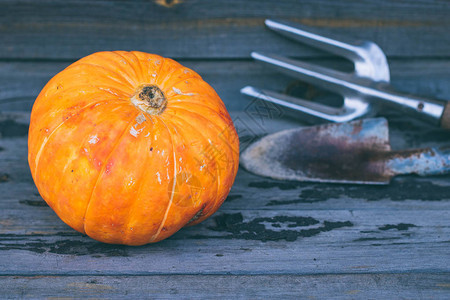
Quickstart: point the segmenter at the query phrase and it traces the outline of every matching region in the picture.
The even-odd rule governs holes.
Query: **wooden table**
[[[60,221],[39,195],[32,180],[27,163],[27,134],[29,113],[34,99],[46,82],[56,73],[80,57],[99,50],[142,50],[174,58],[199,72],[219,93],[232,114],[240,135],[242,148],[264,134],[303,125],[286,117],[283,111],[243,97],[238,93],[241,87],[248,84],[280,91],[287,89],[309,95],[320,93],[313,88],[258,65],[248,57],[252,50],[273,52],[337,67],[348,68],[344,61],[280,37],[265,29],[262,23],[266,17],[289,19],[307,25],[319,27],[332,33],[373,40],[385,50],[391,66],[393,84],[398,90],[450,100],[450,4],[446,1],[246,1],[186,1],[172,0],[140,1],[30,1],[0,1],[0,263],[0,298],[43,298],[47,297],[100,298],[281,298],[341,298],[345,299],[402,298],[450,299],[450,176],[422,178],[411,176],[396,177],[389,186],[369,186],[284,182],[259,177],[240,169],[236,181],[226,202],[213,217],[199,225],[182,230],[170,238],[159,243],[140,247],[128,247],[102,244],[76,232]],[[450,140],[450,134],[391,111],[386,111],[391,127],[391,141],[394,148],[440,145]]]

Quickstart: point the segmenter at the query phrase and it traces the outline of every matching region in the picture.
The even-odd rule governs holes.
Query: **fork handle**
[[[384,104],[396,107],[403,110],[411,115],[424,120],[445,129],[450,129],[450,102],[442,100],[430,99],[418,96],[405,94],[392,90],[389,85],[380,84],[376,87],[358,86],[363,89],[360,93],[369,97],[381,100]]]

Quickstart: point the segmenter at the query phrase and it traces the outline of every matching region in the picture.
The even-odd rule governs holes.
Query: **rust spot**
[[[368,139],[362,144],[356,144],[349,138],[337,138],[330,135],[325,137],[319,134],[322,129],[317,126],[316,130],[311,130],[295,133],[295,137],[289,138],[289,145],[286,146],[287,149],[301,149],[301,155],[293,151],[284,153],[283,157],[280,157],[280,162],[283,167],[295,170],[302,170],[308,178],[327,178],[331,180],[339,180],[344,176],[346,180],[359,181],[389,181],[390,174],[385,174],[385,163],[387,152],[371,149],[367,145],[371,143]],[[362,130],[362,125],[358,121],[354,131],[356,133]]]
[[[362,120],[360,120],[353,123],[353,128],[352,135],[356,135],[360,133],[362,131],[363,127],[362,124],[363,126]]]

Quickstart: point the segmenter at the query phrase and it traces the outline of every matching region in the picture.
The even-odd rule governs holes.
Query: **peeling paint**
[[[274,241],[285,240],[289,242],[295,241],[299,238],[306,238],[315,236],[323,232],[327,232],[346,227],[354,227],[353,223],[349,221],[329,221],[325,220],[321,221],[307,216],[285,216],[263,217],[258,217],[248,221],[245,221],[241,213],[223,214],[214,218],[215,226],[208,227],[208,229],[218,232],[228,233],[228,235],[208,236],[197,235],[192,238],[211,238],[234,239],[259,240],[264,242],[269,241]],[[278,230],[277,227],[280,227],[285,224],[288,229]]]

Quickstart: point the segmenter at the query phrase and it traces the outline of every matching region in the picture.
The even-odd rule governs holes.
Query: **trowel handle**
[[[445,174],[450,172],[450,145],[446,146],[431,148],[408,150],[395,152],[392,152],[392,156],[386,165],[392,175],[409,174],[413,173],[421,176]]]

